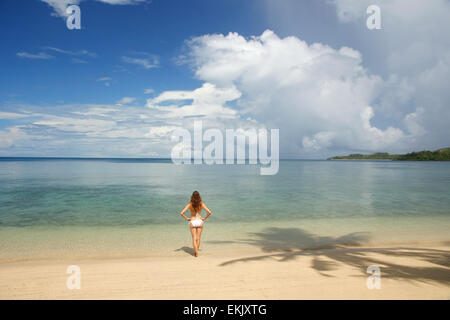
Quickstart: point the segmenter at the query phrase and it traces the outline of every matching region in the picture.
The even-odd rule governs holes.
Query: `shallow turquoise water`
[[[188,201],[192,190],[199,190],[208,206],[213,210],[215,221],[254,221],[272,219],[285,220],[307,218],[323,219],[332,218],[408,216],[450,216],[450,163],[350,161],[282,161],[277,176],[261,176],[257,166],[243,165],[220,166],[196,165],[177,166],[169,163],[116,160],[112,161],[48,160],[44,161],[0,161],[0,226],[125,226],[176,223],[180,222],[179,212]]]
[[[80,256],[94,256],[132,254],[138,255],[164,250],[170,251],[191,243],[187,223],[178,216],[193,190],[199,190],[205,202],[213,212],[202,237],[207,241],[226,244],[274,226],[281,228],[298,228],[316,234],[336,237],[355,232],[371,233],[368,242],[387,243],[448,241],[448,231],[450,227],[450,163],[430,162],[338,161],[281,161],[279,173],[274,176],[260,176],[258,166],[252,165],[175,165],[168,161],[117,160],[68,160],[0,161],[0,258],[4,259],[61,256],[66,252]]]

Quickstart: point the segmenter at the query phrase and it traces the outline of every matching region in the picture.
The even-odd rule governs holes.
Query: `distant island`
[[[329,160],[380,160],[403,161],[450,161],[450,148],[443,148],[435,151],[426,151],[413,152],[405,154],[391,154],[383,152],[379,152],[370,154],[352,154],[345,156],[337,156],[326,159]]]

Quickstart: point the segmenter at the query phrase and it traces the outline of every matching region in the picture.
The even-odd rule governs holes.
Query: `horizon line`
[[[56,159],[87,160],[102,160],[106,159],[129,160],[168,160],[172,161],[172,158],[162,157],[102,157],[84,157],[78,156],[74,157],[58,156],[0,156],[0,159]],[[285,160],[327,160],[327,158],[281,158],[277,159],[268,159],[271,160],[280,160],[284,161]],[[260,158],[254,159],[244,158],[246,159],[238,158],[234,158],[231,160],[247,160],[245,161],[252,160],[260,160]],[[202,160],[214,160],[216,159],[210,158],[202,158]],[[177,158],[177,160],[189,160],[184,158]],[[223,158],[223,161],[229,160],[232,158]],[[196,159],[192,158],[190,160],[193,161]]]

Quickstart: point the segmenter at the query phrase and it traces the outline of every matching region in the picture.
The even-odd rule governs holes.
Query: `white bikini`
[[[188,222],[194,227],[199,227],[203,224],[203,220],[201,220],[201,216],[200,213],[197,213],[195,217],[195,219],[190,219],[192,220]]]

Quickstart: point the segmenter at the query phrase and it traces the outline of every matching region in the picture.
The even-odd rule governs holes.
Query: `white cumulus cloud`
[[[337,150],[375,150],[389,148],[402,141],[404,134],[400,128],[378,128],[371,123],[374,113],[372,103],[383,81],[381,77],[372,74],[363,67],[361,54],[356,50],[346,47],[335,49],[320,43],[309,44],[296,37],[279,38],[274,32],[267,30],[260,36],[246,38],[236,33],[207,35],[191,39],[188,43],[190,50],[188,60],[194,68],[197,77],[218,90],[236,90],[240,96],[236,103],[241,117],[250,117],[273,128],[280,128],[281,149],[287,154],[311,154],[312,151],[330,148]]]
[[[450,76],[450,38],[447,33],[450,28],[450,2],[445,0],[380,0],[375,3],[380,7],[382,30],[370,32],[370,47],[364,48],[373,52],[377,55],[379,68],[384,68],[389,77],[380,95],[378,109],[389,112],[393,119],[399,123],[403,122],[410,134],[416,135],[413,143],[408,145],[409,150],[426,148],[430,149],[448,146],[450,133],[448,122],[450,118],[450,92],[448,88],[448,80]],[[356,35],[362,39],[368,37],[367,28],[357,26],[364,26],[366,17],[366,8],[375,2],[369,0],[333,0],[338,18],[344,23],[351,23],[355,25]]]
[[[156,109],[162,112],[161,116],[170,119],[180,119],[188,117],[227,118],[237,118],[237,112],[233,108],[225,106],[226,102],[235,100],[242,95],[235,87],[223,88],[219,88],[210,83],[204,83],[203,86],[192,91],[166,91],[154,98],[147,100],[147,106],[151,108]]]

